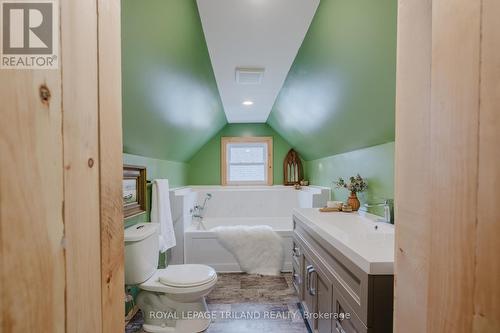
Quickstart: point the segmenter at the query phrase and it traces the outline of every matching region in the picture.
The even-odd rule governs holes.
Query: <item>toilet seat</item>
[[[184,273],[191,271],[189,267],[174,267],[177,266],[192,266],[190,265],[171,265],[164,269],[159,269],[146,281],[139,285],[139,288],[143,290],[148,291],[170,294],[186,294],[200,292],[210,289],[217,283],[217,274],[211,267],[203,265],[193,265],[196,266],[204,266],[210,268],[213,272],[213,276],[208,269],[206,271],[206,275],[201,274],[203,270],[200,267],[193,269],[200,274],[196,274],[188,280],[189,284],[186,282],[183,283],[172,277],[173,273],[180,271]],[[177,285],[170,285],[166,283],[177,283]],[[161,277],[166,282],[160,282]]]
[[[197,264],[185,264],[183,265],[170,265],[159,274],[159,282],[167,286],[184,288],[182,287],[196,287],[211,282],[217,276],[215,270],[209,266]]]

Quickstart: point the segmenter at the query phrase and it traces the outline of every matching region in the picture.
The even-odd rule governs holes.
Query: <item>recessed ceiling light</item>
[[[253,105],[253,101],[247,100],[246,100],[241,103],[245,106],[249,106]]]

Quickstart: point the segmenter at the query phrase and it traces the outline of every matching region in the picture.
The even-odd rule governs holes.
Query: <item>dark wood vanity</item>
[[[313,332],[326,333],[392,333],[393,313],[393,274],[369,274],[350,259],[336,246],[330,242],[321,229],[313,227],[308,222],[294,214],[293,279],[293,283],[296,289],[309,325]]]

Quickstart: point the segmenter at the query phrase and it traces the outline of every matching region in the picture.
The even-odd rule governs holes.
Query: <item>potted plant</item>
[[[367,182],[358,174],[356,176],[352,176],[349,178],[349,182],[347,182],[341,177],[339,177],[338,181],[334,182],[337,188],[345,188],[350,192],[350,196],[348,197],[347,204],[351,206],[353,211],[357,211],[360,207],[360,203],[357,197],[357,194],[366,190],[368,186]]]

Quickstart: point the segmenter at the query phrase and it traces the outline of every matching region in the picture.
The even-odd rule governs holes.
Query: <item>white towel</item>
[[[159,248],[162,253],[175,246],[176,242],[172,217],[169,196],[169,184],[168,179],[154,179],[152,186],[152,198],[151,221],[160,225],[159,242]]]
[[[284,252],[282,238],[269,226],[264,225],[250,226],[239,225],[237,226],[221,226],[211,229],[216,233],[219,243],[230,252],[234,255],[242,270],[250,274],[275,275],[279,275],[283,265],[284,257]]]

